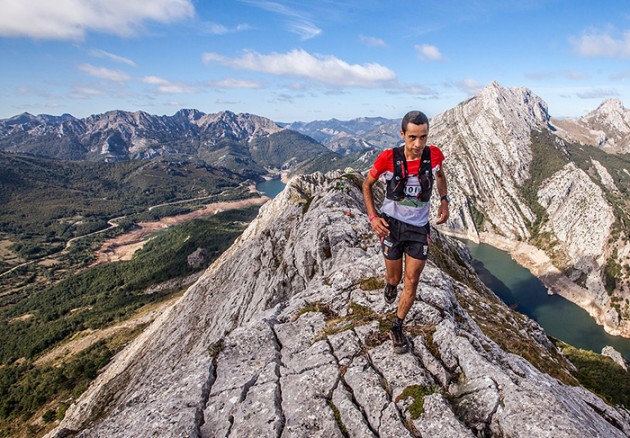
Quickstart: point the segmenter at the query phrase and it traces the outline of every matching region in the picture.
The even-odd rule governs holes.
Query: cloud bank
[[[580,56],[589,57],[630,58],[630,30],[626,30],[621,37],[616,37],[612,35],[612,31],[603,32],[599,31],[591,31],[582,35],[581,37],[572,40],[575,50]]]
[[[133,36],[148,21],[170,23],[195,16],[195,9],[191,0],[90,0],[0,0],[0,36],[11,37],[28,37],[38,39],[73,40],[81,40],[89,30],[123,36]]]
[[[336,86],[349,86],[367,88],[380,86],[384,83],[395,79],[396,75],[393,71],[381,65],[374,63],[360,65],[356,64],[350,64],[332,55],[313,55],[301,49],[296,49],[286,53],[274,53],[265,55],[254,52],[246,52],[241,58],[229,58],[213,52],[207,52],[202,55],[203,62],[207,64],[218,63],[233,69],[261,72],[279,76],[287,76],[300,77]]]

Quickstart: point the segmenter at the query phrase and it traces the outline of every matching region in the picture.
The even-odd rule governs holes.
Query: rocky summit
[[[559,128],[557,134],[569,141],[576,141],[596,146],[610,153],[630,153],[630,110],[625,108],[619,99],[607,99],[598,108],[577,119],[553,119],[554,124]]]
[[[487,436],[534,437],[624,437],[630,435],[630,412],[609,405],[577,384],[569,374],[571,367],[536,323],[508,308],[478,280],[458,242],[432,229],[434,245],[414,304],[404,327],[412,349],[406,354],[394,355],[387,333],[396,306],[385,304],[382,295],[384,268],[378,242],[365,216],[360,187],[363,177],[358,174],[316,174],[294,178],[280,195],[266,204],[236,243],[218,259],[178,302],[162,314],[106,367],[48,437],[184,437],[464,437]]]
[[[627,171],[628,161],[622,156],[608,154],[568,135],[550,116],[546,103],[527,88],[505,88],[494,81],[476,95],[431,120],[430,140],[444,151],[452,208],[447,227],[451,233],[473,240],[481,240],[509,251],[540,278],[552,293],[557,293],[585,308],[609,334],[630,337],[630,242],[628,238],[628,195],[630,178]],[[622,131],[627,138],[630,129],[620,103],[607,102],[585,119],[594,120],[613,137]],[[514,253],[527,244],[523,257]]]

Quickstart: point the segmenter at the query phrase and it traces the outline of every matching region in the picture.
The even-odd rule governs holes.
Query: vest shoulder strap
[[[404,154],[404,145],[399,147],[393,148],[393,157],[394,173],[394,177],[406,178],[408,173],[407,169],[407,165],[406,158]]]

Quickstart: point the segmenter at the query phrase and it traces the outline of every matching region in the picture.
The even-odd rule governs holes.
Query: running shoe
[[[406,337],[403,332],[401,327],[395,324],[394,324],[390,330],[389,334],[391,339],[393,343],[393,349],[394,353],[398,354],[402,354],[408,352],[408,345]]]
[[[384,297],[385,301],[389,304],[393,303],[396,299],[398,290],[397,285],[392,285],[388,283],[387,283],[384,290]]]

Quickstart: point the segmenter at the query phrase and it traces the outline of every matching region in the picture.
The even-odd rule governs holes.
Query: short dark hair
[[[402,121],[401,128],[404,134],[406,131],[408,123],[412,123],[418,125],[427,124],[427,131],[429,127],[429,121],[427,117],[423,112],[419,111],[409,111],[404,117]]]

